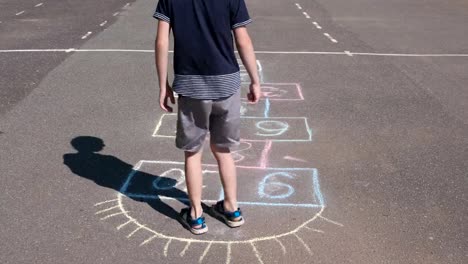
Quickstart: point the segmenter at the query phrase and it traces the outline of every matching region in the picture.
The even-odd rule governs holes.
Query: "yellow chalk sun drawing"
[[[206,245],[197,262],[202,263],[213,245],[222,245],[226,247],[226,263],[231,263],[232,248],[242,244],[249,245],[259,263],[263,263],[262,254],[256,245],[260,243],[274,243],[278,245],[284,255],[288,253],[282,241],[286,237],[293,237],[305,251],[312,255],[312,249],[304,240],[300,233],[310,234],[311,232],[322,233],[324,232],[311,226],[315,220],[320,219],[341,226],[343,225],[322,216],[325,207],[318,180],[318,173],[316,169],[299,168],[263,168],[239,166],[239,178],[243,179],[243,172],[247,172],[249,176],[248,181],[256,180],[251,177],[253,170],[263,178],[256,187],[260,190],[269,194],[252,202],[239,202],[245,209],[261,207],[262,208],[268,207],[268,211],[280,208],[284,211],[296,209],[305,210],[309,212],[303,222],[280,232],[265,228],[263,235],[247,237],[250,232],[248,225],[242,227],[243,236],[231,237],[227,235],[217,235],[218,239],[213,239],[213,236],[193,236],[188,231],[178,236],[173,235],[175,230],[160,230],[150,225],[151,220],[146,219],[146,222],[133,214],[126,205],[142,204],[133,200],[134,198],[147,199],[159,199],[165,201],[174,201],[185,198],[164,197],[160,194],[156,196],[154,187],[161,183],[160,176],[152,176],[153,184],[149,184],[145,181],[141,182],[140,179],[146,179],[146,171],[158,172],[150,175],[160,175],[175,180],[166,188],[183,187],[183,172],[180,168],[184,164],[180,162],[156,161],[140,161],[135,167],[115,199],[105,201],[94,204],[97,209],[96,215],[100,216],[100,220],[105,220],[117,217],[125,219],[116,226],[117,230],[130,230],[126,237],[130,238],[138,232],[143,232],[146,238],[140,242],[140,246],[150,245],[153,240],[161,240],[165,242],[162,249],[163,255],[167,257],[172,243],[176,241],[186,244],[179,254],[182,258],[193,244],[198,244]],[[308,176],[311,184],[310,188],[314,203],[282,202],[268,203],[267,200],[282,200],[286,198],[293,199],[293,188],[288,181],[278,182],[282,178],[289,179],[288,175],[301,180],[302,185],[305,177],[301,177],[301,173]],[[152,191],[142,190],[135,192],[138,184],[152,185]],[[203,173],[207,174],[215,172],[214,165],[204,165]],[[284,221],[276,224],[283,226],[289,221],[289,213],[284,217]],[[215,200],[204,200],[205,203],[215,202]],[[158,211],[151,217],[158,217]],[[177,225],[178,230],[183,226]]]

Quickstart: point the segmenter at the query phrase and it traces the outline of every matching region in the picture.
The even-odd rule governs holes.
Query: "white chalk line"
[[[340,223],[329,219],[320,215],[317,217],[319,217],[328,222],[339,226],[341,227],[345,226],[344,225]]]
[[[97,215],[108,211],[112,211],[111,210],[119,208],[119,205],[118,205],[105,209],[101,210],[95,213],[95,215]]]
[[[300,242],[305,248],[310,255],[314,255],[313,254],[309,246],[304,242],[302,238],[300,238],[295,232],[294,235]]]
[[[104,220],[118,215],[126,214],[128,212],[121,212],[117,213],[113,213],[115,214],[108,215],[100,219],[100,220]]]
[[[116,201],[118,202],[119,201],[118,197],[117,199],[108,200],[101,202],[95,204],[94,206],[98,206],[104,204]]]
[[[453,53],[389,53],[367,52],[350,52],[352,51],[341,52],[331,51],[333,52],[321,51],[255,51],[256,54],[288,54],[295,55],[293,54],[304,55],[343,55],[348,56],[352,55],[363,56],[378,56],[401,57],[468,57],[468,53],[458,53],[460,54]],[[70,48],[68,49],[20,49],[4,50],[0,50],[0,53],[10,53],[33,52],[67,52],[65,53],[74,52],[116,52],[139,53],[154,53],[154,50],[147,50],[125,49],[78,49]],[[173,53],[173,50],[168,52]]]
[[[167,257],[168,249],[169,246],[172,241],[172,239],[169,239],[165,245],[164,250],[163,248],[163,253],[165,257]]]
[[[140,226],[134,230],[128,235],[127,234],[127,238],[129,238],[135,234],[136,232],[143,228],[144,228],[144,226]]]
[[[283,243],[277,238],[273,239],[278,242],[278,243],[281,247],[283,254],[284,256],[286,253],[286,249]]]
[[[305,227],[305,228],[311,231],[319,233],[326,233],[324,231],[317,229],[306,226]]]
[[[184,256],[189,247],[191,243],[192,242],[187,242],[186,246],[184,248],[180,253],[179,255],[182,257]]]
[[[264,264],[264,263],[261,258],[261,256],[259,252],[256,247],[255,248],[254,242],[249,243],[251,244],[253,250],[255,255],[260,263],[263,264]]]
[[[119,230],[128,224],[134,221],[130,220],[128,220],[128,221],[122,224],[117,227],[117,230]]]
[[[314,232],[323,233],[324,233],[324,231],[317,229],[312,228],[307,226],[305,226],[305,228]]]
[[[140,246],[142,246],[148,243],[158,237],[159,236],[155,234],[155,235],[152,236],[141,243]]]
[[[203,260],[206,255],[211,247],[212,243],[210,241],[202,254],[199,259],[199,263],[202,263]]]
[[[226,260],[226,264],[230,264],[232,251],[231,250],[231,244],[229,244],[231,243],[227,244],[227,253]]]

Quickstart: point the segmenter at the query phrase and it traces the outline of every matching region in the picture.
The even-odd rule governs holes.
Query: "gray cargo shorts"
[[[230,148],[239,145],[240,135],[240,88],[236,93],[229,97],[215,100],[202,100],[179,96],[178,101],[178,111],[176,141],[176,147],[185,151],[192,152],[197,152],[202,149],[206,136],[210,131],[210,142],[216,146]]]

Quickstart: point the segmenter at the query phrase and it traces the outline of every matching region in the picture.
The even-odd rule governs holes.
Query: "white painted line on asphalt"
[[[112,15],[115,16],[116,16],[120,13],[118,12],[116,12]]]
[[[17,16],[21,15],[21,14],[25,13],[24,9],[23,11],[21,11],[15,14]]]
[[[126,3],[123,7],[124,8],[128,8],[126,7],[130,6],[130,3]]]
[[[43,5],[42,1],[41,3],[35,5],[35,7],[39,7]]]
[[[90,31],[88,32],[84,35],[81,37],[81,39],[85,39],[91,35],[93,33]]]
[[[71,49],[68,49],[64,52],[69,53],[76,50],[73,48],[69,48]]]
[[[322,28],[318,23],[314,21],[315,22],[312,22],[315,26],[317,29],[322,29]]]
[[[304,16],[308,19],[310,19],[310,17],[307,12],[303,12]]]
[[[343,51],[345,52],[345,54],[351,57],[354,55],[349,51],[347,50]]]
[[[302,8],[300,4],[299,3],[295,3],[295,4],[299,10],[302,10]]]
[[[10,53],[33,52],[68,52],[72,51],[77,52],[122,52],[145,53],[154,53],[154,50],[121,49],[72,49],[26,49],[0,50],[0,53]],[[419,53],[378,53],[356,52],[349,52],[354,56],[380,56],[403,57],[468,57],[468,53],[464,54],[462,53],[458,54],[448,53],[432,53],[434,54],[426,53],[427,54]],[[256,54],[298,54],[321,55],[343,55],[350,56],[345,52],[332,52],[310,51],[255,51]],[[173,53],[173,50],[168,52]]]
[[[351,54],[355,55],[368,56],[380,56],[399,57],[468,57],[468,54],[449,54],[451,53],[443,54],[436,54],[438,53],[431,54],[425,53],[427,54],[421,54],[401,53],[374,53],[358,52],[354,52]]]
[[[107,24],[107,20],[106,20],[101,23],[100,24],[101,28],[102,27],[106,24]]]
[[[328,39],[334,43],[338,43],[338,41],[332,37],[331,36],[329,33],[322,33],[328,38],[330,38]]]

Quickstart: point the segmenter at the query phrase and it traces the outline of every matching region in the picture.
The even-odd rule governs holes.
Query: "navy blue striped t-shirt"
[[[172,29],[174,37],[174,75],[173,89],[177,94],[196,99],[217,99],[227,97],[235,93],[240,87],[241,82],[238,62],[234,53],[232,30],[238,27],[245,26],[251,22],[244,0],[159,0],[156,10],[153,17],[169,23]]]

